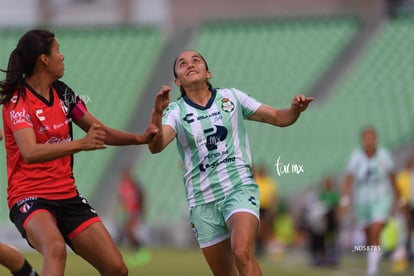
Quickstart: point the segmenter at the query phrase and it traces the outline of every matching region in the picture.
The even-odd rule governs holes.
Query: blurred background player
[[[122,208],[126,215],[126,218],[123,224],[122,231],[122,238],[126,238],[127,240],[133,248],[133,249],[137,250],[141,247],[141,243],[138,238],[136,234],[136,230],[140,223],[140,219],[143,213],[144,195],[142,188],[134,179],[129,169],[125,169],[122,173],[121,179],[118,185],[118,192],[121,203]]]
[[[336,187],[334,178],[331,176],[326,176],[322,182],[319,196],[319,200],[325,205],[326,209],[326,213],[325,217],[326,223],[326,228],[323,234],[323,259],[322,263],[328,265],[335,265],[338,261],[339,255],[337,243],[338,235],[338,209],[339,205],[340,193]]]
[[[338,231],[337,212],[340,194],[336,189],[334,179],[330,176],[326,176],[318,187],[314,189],[309,189],[304,198],[300,216],[301,226],[307,235],[308,241],[308,248],[310,255],[312,265],[317,266],[329,266],[337,264],[339,258],[339,254],[337,245]]]
[[[318,189],[310,188],[304,195],[300,203],[299,224],[301,230],[303,230],[306,237],[308,251],[310,255],[311,265],[316,266],[324,265],[326,252],[325,249],[325,244],[324,235],[327,230],[327,206],[321,202]]]
[[[340,201],[341,209],[341,213],[347,213],[350,207],[351,192],[353,196],[354,207],[353,209],[356,213],[357,222],[358,226],[364,229],[365,235],[365,240],[364,251],[367,252],[367,275],[377,275],[379,264],[382,254],[380,242],[380,234],[391,214],[393,204],[399,196],[396,187],[394,168],[394,163],[388,151],[378,145],[376,130],[372,127],[368,127],[362,130],[361,136],[362,148],[356,150],[352,153],[348,163],[346,174],[343,185],[342,195]]]
[[[278,203],[277,196],[277,186],[276,182],[268,173],[267,168],[263,164],[259,164],[257,167],[253,167],[253,175],[255,180],[259,187],[260,193],[260,223],[256,239],[256,253],[258,257],[262,256],[266,254],[268,250],[268,246],[275,242],[274,223],[276,215]]]
[[[120,243],[122,243],[125,239],[136,253],[127,257],[125,261],[129,267],[138,265],[149,262],[149,252],[142,247],[142,243],[137,233],[141,225],[141,220],[143,216],[145,197],[144,191],[141,185],[133,177],[130,169],[124,169],[118,186],[118,192],[122,209],[125,215],[120,232]]]

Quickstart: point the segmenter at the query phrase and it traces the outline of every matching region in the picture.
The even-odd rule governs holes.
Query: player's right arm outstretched
[[[152,118],[151,123],[161,130],[155,137],[148,145],[151,153],[158,153],[162,151],[174,138],[176,134],[172,127],[166,125],[162,125],[162,117],[164,109],[169,105],[169,95],[171,88],[165,85],[163,85],[157,95],[155,101],[154,108],[152,112]]]

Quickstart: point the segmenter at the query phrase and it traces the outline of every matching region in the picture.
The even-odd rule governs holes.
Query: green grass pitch
[[[295,250],[293,251],[287,251],[284,255],[276,256],[269,256],[259,260],[259,262],[264,276],[269,275],[286,275],[297,276],[302,275],[313,276],[322,276],[335,275],[342,276],[353,275],[351,276],[365,275],[365,263],[366,259],[363,255],[351,254],[344,257],[338,266],[330,268],[319,268],[309,266],[309,261],[306,255],[303,251]],[[176,275],[185,276],[195,275],[199,276],[208,275],[212,275],[199,249],[150,248],[151,259],[148,263],[129,268],[129,275],[144,275],[151,276]],[[68,253],[65,275],[70,276],[93,276],[99,274],[94,268],[81,258],[70,251]],[[40,254],[34,251],[23,252],[25,256],[34,266],[39,272],[41,267],[42,258]],[[410,273],[414,273],[413,268],[409,273],[403,274],[392,274],[390,271],[391,265],[389,260],[384,259],[381,264],[381,275],[411,275]],[[0,275],[12,275],[2,266],[0,266]],[[133,253],[123,250],[122,252],[125,258]]]

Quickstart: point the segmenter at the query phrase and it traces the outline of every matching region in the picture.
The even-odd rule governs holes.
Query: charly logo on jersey
[[[190,124],[194,122],[195,120],[200,121],[206,119],[213,118],[214,121],[219,121],[217,120],[221,119],[221,113],[218,111],[216,111],[211,113],[203,115],[200,115],[196,117],[195,118],[194,113],[188,113],[183,117],[183,121],[184,121]]]
[[[46,119],[45,116],[41,115],[43,113],[43,109],[38,109],[36,110],[36,114],[37,118],[41,121],[44,121]]]
[[[193,113],[189,113],[187,114],[183,117],[183,121],[184,121],[190,124],[191,123],[195,121],[193,118]]]
[[[252,205],[257,206],[256,200],[254,196],[250,196],[248,200]]]
[[[224,98],[222,99],[222,103],[221,107],[223,110],[223,111],[227,112],[231,112],[233,111],[235,107],[232,101],[228,98]]]

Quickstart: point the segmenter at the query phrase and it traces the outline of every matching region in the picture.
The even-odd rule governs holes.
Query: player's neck
[[[376,148],[372,148],[374,149],[366,149],[364,150],[366,155],[370,158],[373,158],[371,157],[375,156],[376,152]]]
[[[211,97],[211,92],[205,82],[201,82],[203,83],[193,83],[193,84],[186,87],[185,88],[186,94],[188,99],[194,103],[197,104],[201,106],[206,106]]]
[[[47,99],[49,99],[50,94],[50,89],[53,83],[53,81],[41,76],[37,75],[33,75],[26,80],[27,84],[34,89],[36,93]]]
[[[194,103],[200,106],[206,106],[209,101],[211,97],[211,91],[207,88],[208,89],[198,90],[193,90],[187,91],[186,89],[186,94],[189,100]]]

